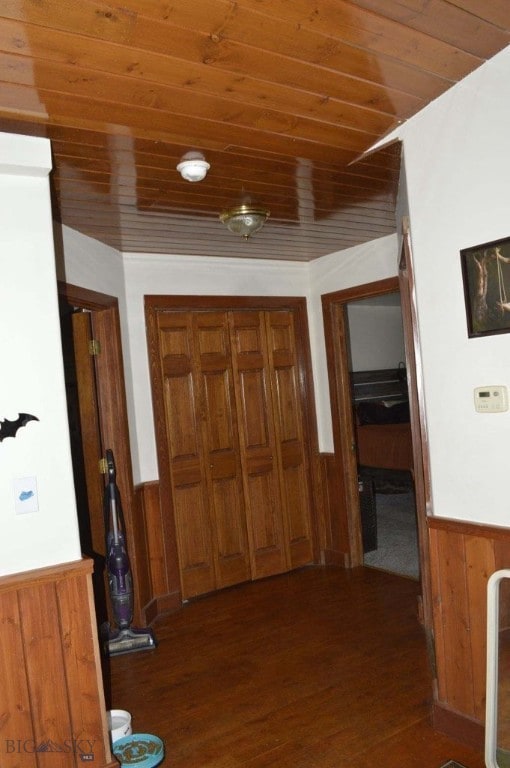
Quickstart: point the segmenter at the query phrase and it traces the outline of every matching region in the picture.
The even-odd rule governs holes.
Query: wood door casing
[[[351,449],[355,446],[348,358],[346,307],[349,302],[392,293],[400,290],[402,300],[404,336],[411,416],[415,486],[420,573],[422,593],[418,606],[420,618],[426,631],[428,641],[431,640],[432,625],[430,571],[426,524],[427,509],[430,504],[428,476],[428,459],[425,421],[419,365],[419,349],[409,232],[404,230],[403,249],[401,255],[400,276],[356,286],[329,294],[322,295],[322,301],[331,403],[336,468],[340,490],[338,497],[342,505],[339,512],[343,519],[343,528],[348,531],[347,540],[332,542],[332,549],[347,548],[346,561],[350,567],[362,565],[363,559],[356,456]]]
[[[93,338],[91,319],[91,313],[87,311],[78,311],[70,316],[73,336],[74,370],[76,375],[77,401],[80,422],[79,434],[72,438],[74,472],[78,471],[74,456],[77,438],[81,443],[81,455],[83,459],[83,470],[85,477],[85,488],[76,488],[77,494],[85,490],[86,502],[86,511],[82,509],[83,499],[78,507],[82,553],[93,558],[95,565],[92,579],[93,583],[96,613],[99,627],[106,621],[113,622],[111,602],[108,598],[108,577],[104,563],[106,552],[106,539],[104,505],[104,478],[100,470],[100,460],[104,455],[98,402],[95,357],[91,352],[90,344]]]
[[[90,354],[89,344],[93,337],[89,312],[78,312],[71,316],[73,331],[75,368],[76,372],[82,443],[90,528],[92,551],[84,553],[90,556],[97,554],[105,555],[106,551],[103,503],[104,491],[104,481],[99,468],[100,460],[104,455],[99,422],[94,355]]]
[[[61,301],[70,307],[86,309],[90,315],[93,336],[99,343],[101,352],[95,359],[98,416],[103,445],[114,451],[117,474],[117,482],[121,495],[123,512],[126,523],[126,535],[134,585],[134,624],[145,624],[144,610],[151,600],[151,587],[147,564],[146,540],[142,521],[137,513],[134,502],[134,492],[127,413],[119,312],[117,298],[66,283],[58,282],[58,290]],[[165,569],[166,581],[165,588],[167,591],[174,578],[169,557]]]
[[[189,513],[200,518],[201,533],[194,543],[188,542],[188,576],[198,582],[203,573],[202,585],[193,584],[193,595],[209,591],[221,570],[218,545],[218,531],[228,536],[225,551],[233,563],[238,556],[239,580],[258,578],[316,561],[318,555],[317,520],[320,510],[314,509],[312,501],[318,495],[310,491],[318,483],[317,439],[305,298],[266,297],[145,296],[145,302],[160,480],[162,513],[167,533],[165,547],[170,558],[174,547],[184,598],[191,586],[182,575],[179,492],[175,490],[172,475],[172,450],[167,427],[169,413],[182,420],[181,435],[197,435],[196,442],[179,461],[201,462],[202,480],[186,483],[189,493],[194,486],[195,500],[188,503]],[[288,488],[294,495],[291,505],[299,509],[296,498],[309,500],[307,522],[288,521],[287,508],[282,502],[283,483],[279,476],[286,446],[278,446],[277,431],[288,427],[285,420],[277,427],[272,414],[278,403],[271,389],[281,387],[285,377],[292,381],[295,397],[293,401],[302,411],[297,433],[301,432],[304,455],[298,462],[287,450]],[[169,365],[168,357],[162,368],[159,336],[162,316],[171,324],[170,316],[185,316],[189,350],[183,342],[175,350],[180,360],[175,359],[173,374],[186,378],[186,384],[180,383],[180,391],[194,394],[195,405],[186,409],[167,402],[170,383],[161,372]],[[270,334],[265,315],[273,310],[287,310],[292,318],[295,337],[295,379],[287,373],[269,374],[270,359],[268,341]],[[240,462],[241,493],[235,493],[242,503],[227,519],[227,507],[232,507],[230,489],[237,488],[231,468],[219,483],[218,462],[228,465],[230,414],[234,425],[232,447]],[[290,555],[289,531],[294,531],[300,547],[308,552],[306,560]],[[230,324],[230,365],[227,360],[228,341],[215,329],[223,315]],[[210,431],[210,425],[203,426],[211,403],[224,419]],[[228,498],[211,510],[205,504],[206,489],[209,502],[215,483],[218,497]],[[303,485],[290,484],[290,476],[299,477],[300,467],[314,475]],[[243,532],[247,540],[248,570],[241,574]],[[193,351],[201,334],[204,355]],[[305,548],[302,541],[304,529],[310,533],[310,541]],[[192,316],[203,319],[200,334]],[[250,521],[250,509],[258,512],[256,520]],[[235,398],[230,401],[232,381]],[[218,337],[211,347],[216,332]]]

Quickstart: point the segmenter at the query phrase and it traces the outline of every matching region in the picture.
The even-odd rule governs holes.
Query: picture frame
[[[462,249],[460,250],[468,333],[468,337],[478,337],[504,333],[510,333],[510,237]]]

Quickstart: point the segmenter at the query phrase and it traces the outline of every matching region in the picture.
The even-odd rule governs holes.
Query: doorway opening
[[[92,339],[91,312],[85,309],[69,304],[65,296],[59,295],[59,309],[71,453],[81,549],[83,555],[92,559],[94,564],[92,578],[98,633],[102,624],[109,620],[108,611],[107,588],[105,581],[105,533],[103,521],[103,480],[100,470],[100,463],[104,450],[101,437],[95,368],[89,346]]]
[[[115,457],[117,476],[126,528],[126,537],[134,583],[134,623],[143,623],[142,606],[148,602],[142,592],[148,580],[146,552],[142,551],[145,539],[135,531],[134,494],[120,332],[120,323],[117,298],[64,283],[58,283],[58,292],[73,467],[82,552],[94,560],[94,584],[96,612],[99,626],[106,620],[110,620],[104,565],[106,537],[104,507],[104,493],[105,481],[101,462],[108,448],[112,450]]]
[[[414,299],[415,293],[411,246],[408,221],[404,218],[402,243],[399,266],[399,276],[323,295],[322,303],[330,389],[335,463],[339,476],[337,481],[340,489],[338,514],[342,528],[347,531],[347,565],[353,567],[362,565],[364,560],[360,514],[357,449],[355,439],[355,427],[351,396],[351,379],[349,369],[347,304],[353,301],[381,296],[400,291],[405,350],[405,360],[410,414],[412,457],[419,557],[421,595],[418,601],[418,614],[429,640],[432,644],[432,607],[429,545],[427,523],[427,508],[430,503],[430,479],[428,456],[426,452],[427,434],[423,405],[423,387],[418,328]]]
[[[357,452],[358,479],[360,498],[360,513],[364,564],[373,567],[413,578],[419,579],[419,558],[417,536],[416,509],[413,478],[414,472],[409,403],[405,356],[405,350],[400,291],[350,301],[346,304],[347,340],[355,441]]]

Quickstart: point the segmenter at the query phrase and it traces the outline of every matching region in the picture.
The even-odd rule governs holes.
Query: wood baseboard
[[[350,568],[350,559],[347,553],[334,550],[330,549],[325,549],[323,552],[322,563],[327,566],[336,566],[344,568]]]
[[[178,591],[162,596],[155,597],[149,604],[145,606],[144,611],[147,625],[149,626],[159,618],[174,612],[182,608],[182,597],[180,591]]]
[[[484,726],[480,721],[472,719],[455,711],[451,710],[436,702],[435,701],[432,711],[432,721],[434,729],[452,738],[477,750],[483,751],[484,747],[485,731]]]

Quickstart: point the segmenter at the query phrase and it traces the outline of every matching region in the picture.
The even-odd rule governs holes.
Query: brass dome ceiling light
[[[232,233],[240,235],[246,240],[252,235],[261,229],[270,215],[270,211],[263,207],[246,204],[242,204],[223,211],[218,218],[223,222]]]

